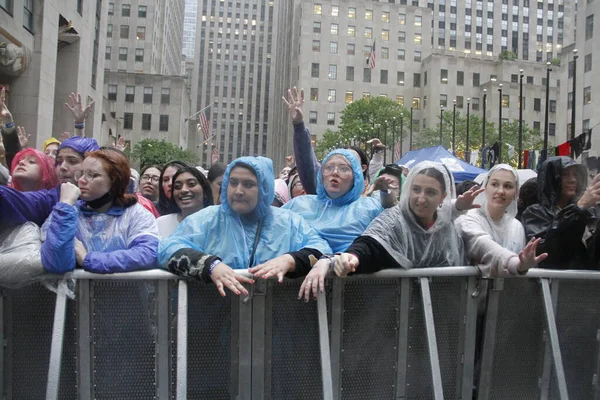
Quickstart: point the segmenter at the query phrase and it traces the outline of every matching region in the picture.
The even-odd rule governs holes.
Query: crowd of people
[[[490,169],[481,185],[466,182],[456,185],[450,169],[437,162],[422,162],[407,168],[395,164],[383,165],[383,143],[372,139],[370,159],[365,149],[354,147],[334,149],[319,163],[311,145],[310,134],[303,121],[304,93],[293,88],[284,98],[294,127],[294,155],[286,158],[286,165],[276,177],[272,161],[266,157],[241,157],[226,165],[217,162],[208,171],[179,161],[141,167],[139,174],[119,147],[100,147],[96,140],[81,135],[91,105],[83,106],[80,96],[72,94],[66,105],[73,114],[76,135],[47,140],[40,151],[26,146],[28,138],[23,127],[16,127],[4,100],[4,89],[0,96],[2,139],[0,147],[0,284],[13,287],[27,284],[43,273],[64,274],[79,268],[95,273],[111,273],[162,268],[176,274],[214,283],[221,295],[247,293],[247,288],[255,279],[304,277],[298,297],[306,300],[324,290],[325,278],[330,271],[338,276],[375,272],[385,268],[419,268],[473,265],[486,278],[516,276],[536,267],[566,269],[598,269],[600,245],[596,238],[600,184],[600,175],[589,184],[585,168],[568,157],[551,157],[543,163],[537,178],[521,185],[516,169],[503,163]],[[234,270],[250,270],[252,280]]]

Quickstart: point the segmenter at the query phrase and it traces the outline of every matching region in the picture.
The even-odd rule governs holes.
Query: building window
[[[380,75],[380,83],[383,84],[387,84],[388,82],[388,71],[386,70],[381,70]]]
[[[23,21],[23,25],[28,31],[33,32],[33,4],[34,4],[33,0],[24,0]]]
[[[355,19],[356,17],[356,8],[352,7],[349,7],[348,12],[348,18],[351,19]]]
[[[418,97],[413,97],[412,102],[412,108],[415,110],[419,110],[420,108],[420,98]]]
[[[319,63],[312,63],[311,66],[311,77],[314,78],[319,78]]]
[[[347,55],[355,55],[355,44],[351,43],[348,43],[347,46]]]
[[[389,30],[383,29],[381,32],[381,39],[384,41],[389,41]]]
[[[448,70],[446,69],[441,69],[441,83],[443,84],[447,84],[448,82]]]
[[[122,7],[122,17],[128,17],[130,16],[130,12],[131,8],[130,4],[123,4]]]
[[[142,48],[137,48],[135,52],[135,61],[138,62],[143,62],[144,60],[144,49]]]
[[[356,29],[355,26],[350,26],[352,25],[348,26],[348,30],[347,31],[348,37],[355,37],[356,33]]]
[[[112,2],[108,4],[108,15],[110,16],[114,15],[114,3]]]
[[[137,29],[136,36],[137,40],[145,40],[145,38],[146,28],[143,26],[138,26]]]
[[[550,100],[549,105],[549,111],[552,113],[556,113],[556,104],[557,104],[556,100]]]
[[[353,91],[346,91],[345,94],[345,103],[348,104],[352,103],[353,101]]]
[[[328,112],[327,115],[327,125],[335,125],[335,113],[331,112]]]
[[[120,38],[123,39],[128,39],[129,37],[129,26],[127,25],[121,25],[120,28]]]
[[[457,85],[460,86],[464,86],[464,71],[457,71]]]
[[[549,136],[555,136],[556,134],[556,124],[554,123],[549,123]]]
[[[332,23],[330,26],[330,34],[333,35],[338,35],[339,25],[336,23]]]
[[[153,100],[153,88],[151,87],[144,87],[144,91],[143,102],[146,104],[151,104]]]
[[[505,108],[509,108],[510,106],[510,99],[509,95],[503,95],[502,98],[502,107]]]
[[[161,104],[170,104],[170,88],[162,88],[161,91]]]
[[[462,109],[464,106],[464,97],[462,96],[456,96],[456,107],[460,109]]]
[[[518,74],[511,74],[511,83],[517,83],[519,82],[519,78]]]
[[[310,111],[309,114],[309,124],[317,124],[317,117],[318,115],[316,111]]]
[[[370,39],[371,39],[373,35],[372,28],[366,27],[365,30],[364,37]]]
[[[586,40],[590,40],[593,36],[594,22],[594,16],[593,14],[586,17],[586,25],[585,30]]]
[[[421,62],[421,53],[422,55],[421,51],[417,50],[415,50],[414,53],[414,61],[417,62]]]
[[[400,60],[404,61],[405,59],[405,49],[397,49],[397,59]]]
[[[106,46],[105,51],[105,60],[110,60],[111,58],[111,48],[110,46]]]
[[[133,129],[133,113],[124,113],[123,122],[123,128],[129,130]]]
[[[591,54],[587,54],[584,59],[584,72],[588,72],[592,70],[592,54],[590,53]]]
[[[322,23],[314,21],[316,22],[313,22],[313,33],[320,34],[321,32],[321,24]]]
[[[440,94],[440,106],[447,107],[447,95],[445,94]]]
[[[400,15],[399,13],[399,24],[401,25],[405,25],[406,23],[406,14],[401,13]]]
[[[310,91],[310,100],[313,101],[318,101],[319,93],[319,89],[317,88],[311,88]]]
[[[337,78],[337,65],[330,64],[329,66],[329,70],[328,77],[330,80],[336,80]]]
[[[585,86],[583,93],[583,97],[584,105],[591,104],[592,101],[591,88],[590,86],[586,87]]]
[[[119,60],[122,61],[127,61],[128,55],[128,49],[125,47],[120,47],[119,50]]]
[[[313,14],[316,15],[322,15],[322,5],[317,3],[313,5]]]
[[[475,97],[473,98],[472,99],[472,103],[471,101],[472,106],[472,110],[474,111],[478,111],[480,107],[480,99],[476,97]]]
[[[125,102],[128,102],[133,103],[135,98],[135,87],[133,86],[126,86],[126,89]]]
[[[352,66],[347,66],[346,69],[346,81],[354,81],[354,67]]]
[[[541,98],[534,98],[534,111],[540,112],[541,110]]]
[[[147,6],[143,5],[139,5],[141,6],[138,6],[138,18],[146,18],[147,14]]]
[[[169,129],[169,115],[160,115],[159,124],[159,131],[168,131]]]
[[[333,103],[337,102],[336,101],[336,90],[334,89],[329,89],[328,92],[328,102]]]
[[[330,42],[330,53],[333,54],[337,54],[338,52],[338,43],[336,42]]]
[[[370,21],[374,20],[373,19],[373,11],[371,10],[365,10],[365,20]]]
[[[112,38],[113,25],[111,24],[107,24],[107,38]]]
[[[415,33],[414,36],[414,43],[418,45],[422,44],[422,35],[419,33]]]
[[[320,52],[320,40],[313,40],[312,43],[312,48],[313,52]]]
[[[534,77],[532,76],[527,76],[527,84],[532,84],[533,86],[534,82]]]
[[[331,16],[336,17],[340,16],[339,15],[339,6],[335,5],[333,5],[331,9]]]
[[[389,48],[385,47],[382,47],[381,50],[381,58],[384,59],[389,59]]]
[[[117,92],[118,88],[117,85],[108,85],[108,100],[112,101],[116,101],[117,99]]]
[[[419,73],[413,73],[413,87],[421,87],[421,74]]]
[[[397,85],[400,86],[404,86],[405,80],[405,72],[403,71],[398,71],[397,74]]]
[[[480,85],[480,74],[478,73],[473,73],[473,87],[479,87]]]
[[[142,130],[146,131],[150,131],[151,129],[151,120],[152,114],[142,114]]]
[[[399,43],[405,43],[406,41],[406,32],[402,31],[401,30],[398,34],[398,39]]]
[[[414,24],[414,26],[422,26],[422,16],[415,15]]]
[[[402,108],[404,105],[404,96],[400,95],[397,95],[396,97],[396,101]]]
[[[369,68],[364,68],[363,71],[363,82],[368,83],[372,82],[371,81],[371,69]]]
[[[382,12],[382,22],[390,23],[390,13],[386,11]]]

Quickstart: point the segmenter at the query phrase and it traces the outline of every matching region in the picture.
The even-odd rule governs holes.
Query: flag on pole
[[[401,151],[400,147],[400,142],[396,142],[394,152],[394,162],[400,159],[401,158],[401,154],[400,153]]]
[[[200,122],[199,127],[203,134],[204,140],[205,141],[209,139],[210,135],[210,127],[209,122],[204,111],[203,110],[200,114]]]
[[[376,63],[376,41],[373,42],[373,43],[369,57],[367,61],[367,65],[368,64],[370,69],[373,70],[375,67]]]
[[[218,162],[219,160],[219,148],[218,146],[214,146],[211,153],[211,163],[214,164]]]

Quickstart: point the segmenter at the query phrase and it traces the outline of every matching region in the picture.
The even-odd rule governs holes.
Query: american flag
[[[369,66],[372,71],[375,67],[376,63],[375,64],[376,58],[376,43],[374,40],[372,47],[367,63]]]
[[[210,129],[209,122],[204,111],[203,110],[200,114],[200,122],[199,127],[203,134],[204,139],[205,141],[209,139],[210,135]]]
[[[219,148],[218,146],[214,146],[211,153],[211,161],[213,165],[219,161]]]
[[[401,147],[400,142],[396,142],[394,152],[394,160],[396,161],[400,159],[401,157]]]

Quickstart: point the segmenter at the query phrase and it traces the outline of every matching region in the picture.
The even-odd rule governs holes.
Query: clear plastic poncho
[[[0,226],[0,285],[9,288],[17,288],[29,284],[35,278],[45,272],[42,266],[41,255],[41,240],[40,229],[34,222],[28,222],[24,224],[15,226]]]
[[[436,162],[424,161],[413,167],[410,171],[403,187],[399,205],[382,212],[369,226],[363,235],[377,240],[395,260],[398,264],[407,269],[414,268],[453,266],[465,265],[465,260],[462,240],[457,233],[451,219],[452,209],[451,178],[442,164]],[[423,171],[430,168],[438,171],[443,175],[446,191],[446,195],[436,211],[435,221],[429,229],[424,228],[418,221],[409,204],[412,184],[415,177]]]

